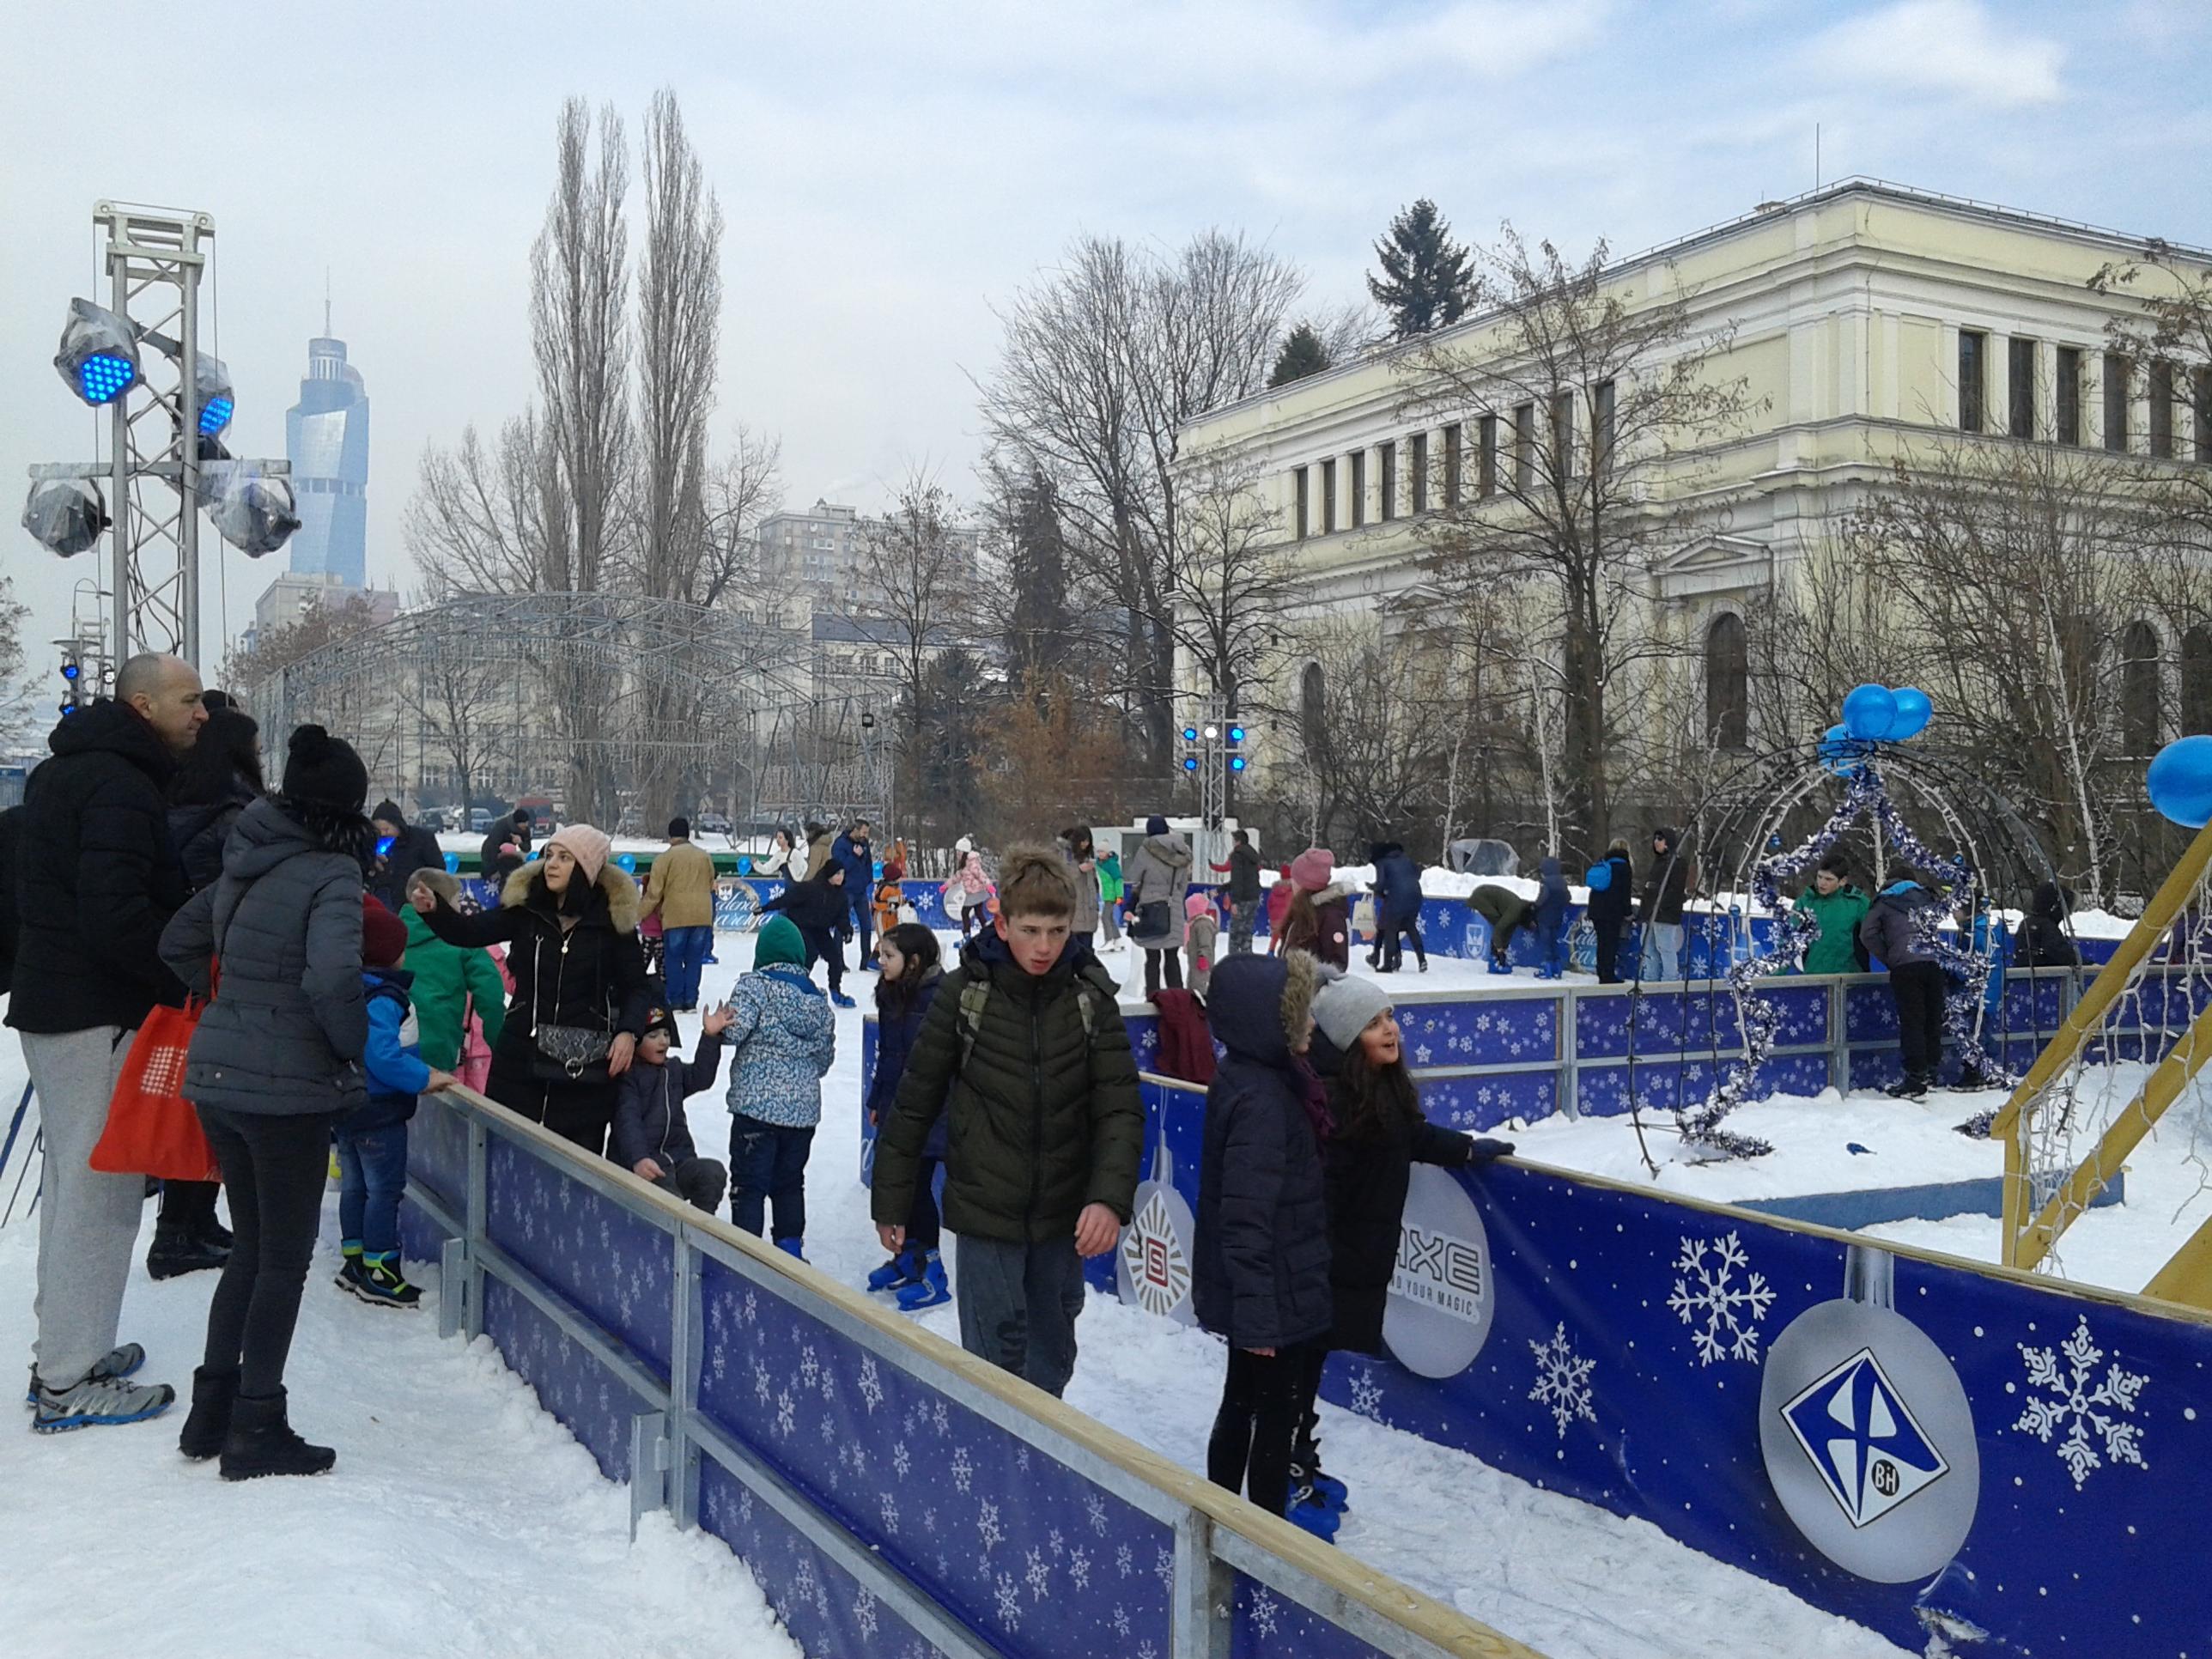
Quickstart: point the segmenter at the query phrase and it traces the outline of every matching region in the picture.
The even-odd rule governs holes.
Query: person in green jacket
[[[1075,1321],[1085,1300],[1082,1260],[1113,1250],[1130,1216],[1142,1158],[1146,1117],[1115,981],[1094,959],[1088,939],[1070,933],[1076,901],[1071,867],[1054,852],[1029,848],[1008,852],[1000,867],[1000,915],[964,951],[962,967],[945,978],[911,1048],[893,1108],[881,1123],[872,1181],[872,1213],[886,1250],[899,1254],[932,1128],[949,1114],[942,1221],[956,1237],[955,1276],[963,1347],[1059,1397],[1076,1362]]]
[[[1117,945],[1121,940],[1120,910],[1124,894],[1124,881],[1119,852],[1109,848],[1099,851],[1095,863],[1102,896],[1101,921],[1103,931],[1103,944]]]
[[[1800,894],[1794,908],[1813,916],[1816,933],[1806,952],[1802,972],[1820,975],[1866,972],[1868,963],[1859,940],[1859,927],[1868,915],[1870,901],[1865,893],[1849,882],[1849,863],[1843,854],[1831,852],[1816,869],[1810,884]]]
[[[482,1024],[486,1046],[495,1049],[504,1025],[507,992],[498,967],[484,948],[452,945],[438,938],[410,903],[402,912],[408,939],[402,966],[413,975],[410,994],[419,1036],[419,1050],[424,1063],[435,1070],[452,1072],[459,1060],[471,1006]],[[425,886],[435,892],[451,908],[459,908],[460,888],[457,878],[446,872],[422,869],[411,876],[409,887]]]

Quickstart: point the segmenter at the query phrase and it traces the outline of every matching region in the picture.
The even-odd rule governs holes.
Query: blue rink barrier
[[[1391,1581],[767,1246],[470,1091],[423,1097],[412,1133],[402,1238],[408,1256],[440,1263],[441,1334],[485,1335],[613,1480],[629,1484],[633,1518],[654,1509],[722,1539],[747,1564],[791,1636],[807,1654],[1080,1659],[1107,1654],[1216,1659],[1280,1654],[1331,1659],[1542,1659],[1531,1650]]]
[[[2212,1627],[2212,1579],[2197,1568],[2199,1525],[2212,1466],[2212,1329],[2197,1310],[2060,1282],[1510,1159],[1479,1173],[1416,1168],[1385,1328],[1388,1358],[1338,1354],[1329,1364],[1323,1395],[1336,1405],[1665,1532],[1917,1652],[1989,1655],[2198,1656]],[[1204,1093],[1184,1084],[1146,1079],[1149,1182],[1106,1285],[1152,1312],[1186,1321]],[[1332,1466],[1361,1502],[1358,1468]]]

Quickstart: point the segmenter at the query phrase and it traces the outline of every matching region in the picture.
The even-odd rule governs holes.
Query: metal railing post
[[[1838,976],[1830,981],[1827,1018],[1830,1048],[1829,1064],[1830,1083],[1839,1097],[1849,1094],[1850,1084],[1850,1054],[1846,1022],[1847,988],[1844,980]]]
[[[472,1341],[483,1332],[483,1292],[484,1278],[479,1253],[488,1229],[488,1197],[489,1127],[472,1114],[468,1120],[469,1136],[466,1189],[463,1202],[466,1258],[464,1287],[464,1329],[466,1339]]]
[[[1558,1006],[1558,1084],[1559,1112],[1571,1121],[1580,1120],[1578,1062],[1578,990],[1574,987],[1562,985],[1562,998]]]
[[[678,1226],[673,1236],[674,1272],[671,1335],[671,1408],[667,1431],[671,1462],[667,1495],[670,1510],[678,1528],[689,1529],[696,1525],[699,1454],[691,1427],[697,1408],[699,1369],[703,1350],[703,1322],[697,1258],[686,1227]]]
[[[645,1513],[668,1508],[668,1490],[672,1461],[667,1431],[669,1414],[655,1411],[635,1413],[630,1419],[629,1538],[635,1543],[640,1520]]]
[[[439,1334],[441,1339],[452,1338],[462,1331],[475,1291],[470,1278],[471,1255],[465,1238],[444,1239],[441,1253],[441,1291],[439,1303]]]
[[[1229,1659],[1233,1632],[1234,1571],[1213,1553],[1212,1519],[1195,1510],[1188,1510],[1174,1523],[1174,1576],[1170,1654],[1172,1659]]]

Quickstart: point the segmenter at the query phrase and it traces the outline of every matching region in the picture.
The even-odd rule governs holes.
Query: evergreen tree
[[[1468,249],[1453,240],[1433,201],[1423,198],[1395,216],[1386,237],[1374,246],[1383,276],[1368,277],[1370,295],[1390,314],[1395,338],[1407,339],[1456,320],[1471,308],[1476,294]]]
[[[1070,604],[1067,550],[1058,499],[1052,483],[1041,470],[1034,469],[1007,504],[1007,584],[1011,606],[1007,624],[1008,654],[1015,684],[1047,673],[1068,672],[1074,645]]]
[[[1326,343],[1310,323],[1300,322],[1285,338],[1277,356],[1268,382],[1269,387],[1279,387],[1322,372],[1334,366]]]

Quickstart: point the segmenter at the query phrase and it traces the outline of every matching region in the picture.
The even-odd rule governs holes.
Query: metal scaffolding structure
[[[563,815],[634,832],[656,832],[666,817],[708,803],[726,806],[740,827],[864,815],[888,819],[891,760],[873,713],[882,692],[870,683],[822,687],[805,631],[752,622],[729,611],[615,592],[465,595],[408,612],[387,623],[334,639],[239,690],[277,742],[297,723],[317,721],[356,743],[377,783],[429,805],[483,799],[551,799]]]

